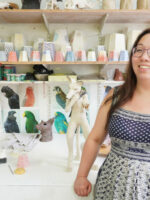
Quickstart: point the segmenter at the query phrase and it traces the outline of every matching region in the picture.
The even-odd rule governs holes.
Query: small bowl
[[[35,78],[40,81],[47,81],[48,79],[48,74],[35,74]]]

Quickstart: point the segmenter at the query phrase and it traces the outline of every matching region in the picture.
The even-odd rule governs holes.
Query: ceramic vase
[[[116,0],[103,0],[103,6],[102,4],[103,9],[116,9]]]
[[[149,0],[137,0],[137,9],[147,9],[149,4]]]
[[[120,9],[133,9],[134,0],[121,0],[120,3]]]

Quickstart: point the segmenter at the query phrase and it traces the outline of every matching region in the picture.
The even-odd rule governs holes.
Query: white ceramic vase
[[[148,9],[150,6],[149,0],[137,0],[137,9]]]
[[[116,9],[116,0],[103,0],[103,4],[102,5],[103,9]]]
[[[120,3],[120,9],[133,9],[134,5],[134,0],[121,0]]]

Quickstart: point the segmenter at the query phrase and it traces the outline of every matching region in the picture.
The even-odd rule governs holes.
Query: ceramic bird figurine
[[[32,87],[27,87],[26,89],[26,93],[24,101],[23,105],[24,104],[23,106],[26,107],[30,107],[34,106],[35,100],[34,92]]]
[[[60,87],[56,86],[53,90],[54,91],[56,91],[56,100],[59,105],[64,109],[65,109],[66,103],[66,95],[62,90]]]
[[[16,121],[16,117],[13,115],[17,112],[13,111],[9,111],[8,114],[8,116],[4,124],[4,126],[6,133],[20,133],[19,127]]]
[[[23,115],[23,117],[27,117],[26,118],[25,128],[27,133],[38,133],[38,128],[37,130],[36,126],[38,123],[36,119],[35,118],[34,114],[30,111],[25,111]]]
[[[67,132],[68,124],[68,123],[64,114],[60,112],[56,112],[55,114],[54,123],[56,129],[59,134],[65,134]]]
[[[10,108],[13,109],[19,109],[20,108],[19,95],[13,91],[10,87],[6,86],[3,86],[1,90],[1,92],[5,94],[6,98],[8,98],[8,103]]]
[[[4,1],[6,0],[3,0],[3,2],[0,2],[0,9],[18,9],[19,7],[17,4],[13,3],[9,3]]]

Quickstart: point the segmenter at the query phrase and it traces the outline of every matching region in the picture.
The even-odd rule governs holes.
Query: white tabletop
[[[66,195],[70,190],[70,195],[73,195],[73,183],[76,176],[77,170],[79,165],[79,161],[73,161],[73,168],[72,172],[66,172],[67,160],[67,150],[66,135],[61,135],[55,134],[52,141],[44,143],[41,142],[37,144],[31,152],[27,153],[29,160],[29,167],[26,168],[26,173],[22,175],[18,175],[12,174],[10,168],[9,170],[8,164],[10,164],[13,170],[15,169],[15,165],[17,158],[15,154],[8,157],[8,161],[11,161],[6,164],[0,164],[0,191],[12,191],[13,195],[18,193],[18,199],[20,198],[19,194],[21,194],[19,191],[16,193],[13,192],[16,189],[21,187],[23,192],[24,190],[32,196],[31,200],[37,200],[38,197],[34,198],[29,191],[34,187],[34,191],[37,191],[40,195],[41,191],[45,191],[44,193],[45,199],[49,197],[45,196],[48,191],[49,195],[56,193],[54,198],[49,199],[56,200],[60,198],[60,197],[57,198],[59,195],[66,200],[62,195]],[[94,185],[98,171],[91,170],[89,174],[89,179],[93,185]],[[94,163],[100,166],[103,162],[105,158],[98,157]],[[84,141],[82,137],[81,135],[81,141]],[[24,199],[25,200],[29,200],[29,198]],[[80,199],[79,197],[74,199]],[[50,192],[52,189],[52,194]],[[55,192],[59,190],[60,192]],[[13,159],[13,164],[12,162]]]

